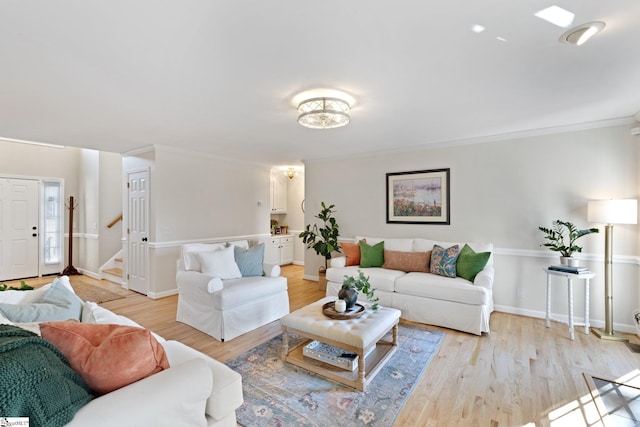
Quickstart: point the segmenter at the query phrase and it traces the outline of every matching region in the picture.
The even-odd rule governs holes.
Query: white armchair
[[[280,276],[280,266],[261,263],[264,275],[238,277],[234,266],[216,264],[217,259],[207,264],[207,257],[212,257],[211,252],[218,251],[226,247],[219,244],[199,245],[183,245],[182,258],[177,261],[177,270],[176,281],[179,295],[176,320],[187,324],[221,341],[229,340],[280,318],[289,313],[289,302],[286,277]],[[222,260],[222,254],[215,253],[218,257]]]

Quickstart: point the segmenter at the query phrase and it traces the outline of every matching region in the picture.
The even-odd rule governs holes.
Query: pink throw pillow
[[[79,373],[90,388],[97,394],[105,394],[168,368],[169,364],[163,348],[153,336],[149,330],[137,327],[108,324],[87,324],[71,321],[62,322],[45,322],[40,325],[41,336],[58,348],[65,356],[74,370]]]

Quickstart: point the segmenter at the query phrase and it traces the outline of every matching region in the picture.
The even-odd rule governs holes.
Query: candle
[[[341,313],[345,312],[346,310],[346,301],[339,299],[335,301],[334,307],[336,312]]]

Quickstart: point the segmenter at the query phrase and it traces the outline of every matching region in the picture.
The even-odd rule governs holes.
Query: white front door
[[[149,287],[148,278],[149,260],[148,247],[149,197],[149,174],[148,170],[133,172],[128,173],[128,192],[129,196],[128,211],[128,289],[147,295]]]
[[[38,276],[39,272],[39,232],[38,228],[39,220],[38,209],[39,191],[39,184],[37,180],[2,178],[0,182],[0,280],[7,280]]]

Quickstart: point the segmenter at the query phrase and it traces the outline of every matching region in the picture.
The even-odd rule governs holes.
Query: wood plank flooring
[[[614,379],[640,368],[640,354],[632,353],[624,343],[604,341],[576,329],[575,341],[568,340],[567,326],[553,322],[551,328],[546,328],[543,320],[496,312],[491,315],[491,334],[480,337],[450,330],[428,326],[447,332],[442,345],[425,371],[396,421],[395,426],[572,426],[600,426],[598,416],[588,397],[588,389],[581,373],[588,372]],[[280,334],[279,323],[275,322],[227,342],[222,343],[188,326],[175,321],[177,295],[154,301],[132,291],[125,298],[100,304],[113,311],[126,316],[166,338],[180,341],[223,362],[234,358],[249,349]],[[286,266],[281,270],[288,279],[291,311],[322,298],[323,293],[317,290],[317,283],[303,279],[303,269],[299,266]],[[85,276],[73,276],[71,280],[87,280],[110,289],[121,289],[118,285],[105,281],[96,281]],[[50,283],[51,277],[34,280],[36,284]],[[632,343],[640,342],[636,336],[630,336]]]

